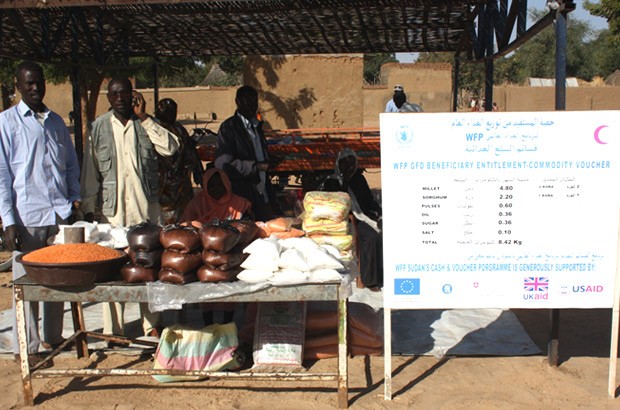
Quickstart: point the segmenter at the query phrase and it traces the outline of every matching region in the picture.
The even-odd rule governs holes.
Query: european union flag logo
[[[394,295],[420,295],[420,278],[394,278]]]

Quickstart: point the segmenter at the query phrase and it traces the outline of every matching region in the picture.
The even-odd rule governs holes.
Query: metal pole
[[[80,166],[81,166],[83,158],[83,150],[82,119],[81,100],[79,82],[79,65],[78,46],[79,42],[78,23],[77,16],[72,9],[71,14],[70,34],[71,32],[71,55],[73,64],[71,68],[70,79],[72,86],[73,109],[74,125],[74,143]]]
[[[485,59],[485,102],[484,107],[485,111],[492,111],[493,96],[494,76],[494,59],[490,57]]]
[[[556,56],[555,79],[555,110],[566,110],[566,75],[567,53],[567,13],[563,11],[556,13],[555,27],[556,41]]]
[[[489,1],[485,8],[485,20],[484,18],[485,26],[484,28],[485,32],[485,46],[486,50],[485,53],[486,57],[485,62],[485,105],[484,107],[485,111],[492,111],[494,77],[494,62],[493,58],[494,50],[494,22],[493,13],[496,11],[497,3],[493,1]]]
[[[459,81],[460,73],[460,63],[459,58],[455,56],[454,63],[454,67],[453,90],[452,112],[457,112],[458,104]]]
[[[154,81],[154,95],[153,93],[154,101],[154,107],[157,107],[159,100],[159,78],[157,62],[152,63],[152,70]]]
[[[556,44],[556,58],[555,81],[555,110],[562,111],[566,109],[566,72],[567,50],[567,12],[561,11],[556,14],[555,24]],[[559,362],[559,331],[560,309],[552,309],[551,314],[551,333],[548,348],[548,363],[552,366],[557,366]]]

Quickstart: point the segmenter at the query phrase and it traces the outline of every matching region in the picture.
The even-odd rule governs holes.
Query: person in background
[[[87,139],[82,170],[81,183],[83,203],[82,208],[86,220],[92,222],[98,199],[102,212],[102,221],[118,226],[129,227],[148,220],[155,223],[162,223],[161,210],[159,202],[159,183],[158,156],[172,156],[179,147],[177,136],[158,124],[146,114],[144,97],[139,93],[134,91],[128,78],[116,78],[109,81],[107,97],[112,109],[100,116],[93,122],[90,134]],[[124,303],[104,304],[104,333],[119,335],[124,335]],[[144,334],[150,336],[159,336],[159,326],[160,314],[150,312],[146,303],[141,303],[140,309]]]
[[[266,221],[272,219],[281,212],[269,178],[269,170],[275,163],[274,158],[270,158],[267,148],[267,143],[262,128],[262,122],[257,119],[258,107],[258,93],[253,87],[245,85],[237,89],[235,101],[237,108],[235,114],[224,121],[220,126],[216,143],[215,162],[215,167],[223,170],[230,179],[233,193],[243,197],[252,203],[252,211],[257,221]]]
[[[387,113],[391,113],[398,112],[398,109],[395,104],[393,99],[394,95],[398,92],[404,92],[404,89],[402,85],[398,84],[394,86],[394,93],[391,99],[386,103],[385,112]]]
[[[477,111],[478,111],[477,106],[478,105],[477,100],[476,98],[473,98],[470,103],[470,111],[474,112]]]
[[[382,230],[381,225],[382,209],[379,203],[375,200],[361,169],[357,168],[357,155],[351,148],[344,148],[338,155],[335,165],[335,173],[327,178],[322,185],[322,189],[326,191],[338,191],[347,192],[351,199],[351,211],[355,217],[360,270],[361,281],[369,290],[378,291],[383,287],[383,273]]]
[[[492,111],[499,111],[499,108],[496,102],[493,102],[492,107]]]
[[[394,103],[397,108],[397,112],[403,113],[404,112],[423,112],[422,107],[416,104],[407,102],[407,98],[405,92],[399,91],[394,93],[393,99]]]
[[[211,168],[206,171],[203,177],[203,190],[194,197],[187,206],[183,214],[180,219],[180,222],[186,222],[197,221],[204,224],[214,220],[241,219],[247,216],[252,217],[251,211],[252,205],[249,201],[244,198],[233,193],[230,181],[226,174],[221,170],[217,168]]]
[[[165,224],[177,223],[187,205],[194,195],[191,177],[192,175],[196,185],[200,185],[202,181],[203,167],[197,152],[195,142],[190,136],[184,126],[177,121],[177,105],[175,101],[169,98],[164,98],[158,102],[154,116],[159,120],[159,124],[177,137],[179,144],[177,152],[171,156],[163,156],[158,153],[160,192],[159,196],[163,219]]]
[[[80,209],[80,172],[77,155],[70,135],[62,118],[43,103],[46,88],[43,70],[37,63],[24,61],[15,68],[16,87],[21,96],[20,103],[0,113],[0,217],[4,226],[3,240],[8,250],[28,252],[47,246],[47,239],[59,232],[58,224],[66,224],[73,211]],[[62,335],[64,303],[60,302],[42,302],[42,319],[43,341],[39,338],[38,323],[39,302],[28,302],[26,306],[26,319],[28,323],[28,350],[30,354],[37,354],[40,345],[46,349],[54,349],[64,342]],[[14,261],[13,266],[14,279],[25,273],[21,265]],[[19,353],[14,313],[13,327],[14,331],[13,352]]]

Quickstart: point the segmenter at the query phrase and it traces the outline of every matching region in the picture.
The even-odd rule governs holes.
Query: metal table
[[[183,371],[162,369],[158,370],[123,369],[68,369],[42,368],[46,363],[61,352],[64,347],[75,341],[78,358],[88,357],[87,337],[124,343],[134,343],[157,346],[155,343],[86,331],[81,305],[82,302],[148,302],[147,286],[143,284],[129,284],[122,282],[108,282],[86,287],[48,287],[32,282],[25,276],[14,281],[14,289],[23,387],[24,403],[30,406],[35,405],[31,378],[87,376],[137,376],[169,374],[239,379],[294,381],[337,381],[338,399],[338,407],[348,408],[347,318],[347,305],[350,283],[333,282],[316,284],[302,284],[291,286],[274,286],[251,293],[234,295],[210,300],[208,302],[263,302],[286,301],[338,301],[338,371],[333,373],[270,373]],[[47,301],[70,302],[75,333],[60,346],[53,350],[42,362],[29,366],[24,301]],[[206,286],[214,286],[214,284],[200,284]],[[198,301],[188,300],[188,304]]]

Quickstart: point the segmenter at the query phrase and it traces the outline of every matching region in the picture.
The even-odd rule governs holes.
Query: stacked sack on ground
[[[334,357],[338,356],[338,325],[337,302],[308,302],[305,320],[305,335],[303,345],[303,360],[314,360]],[[349,356],[368,355],[383,355],[383,325],[382,314],[374,311],[371,307],[363,303],[348,302],[347,329],[347,340],[348,352]],[[251,345],[255,342],[256,331],[257,304],[249,304],[245,315],[246,319],[244,324],[239,331],[239,338],[241,342]]]
[[[349,221],[349,215],[351,207],[351,203],[349,194],[344,192],[333,192],[311,191],[306,193],[303,200],[304,210],[302,227],[307,236],[320,245],[330,245],[338,249],[343,260],[352,260],[353,237]]]
[[[338,322],[337,307],[335,303],[323,302],[309,304],[306,316],[306,328],[304,346],[304,360],[313,360],[334,357],[338,357]],[[347,340],[348,352],[350,356],[365,355],[383,355],[383,331],[381,314],[375,311],[367,304],[350,302],[348,306],[348,315]]]
[[[136,283],[151,282],[156,280],[160,269],[161,261],[161,257],[164,250],[160,243],[160,237],[161,227],[155,224],[146,222],[133,226],[128,230],[127,235],[129,262],[121,268],[121,276],[124,281],[130,283]]]

